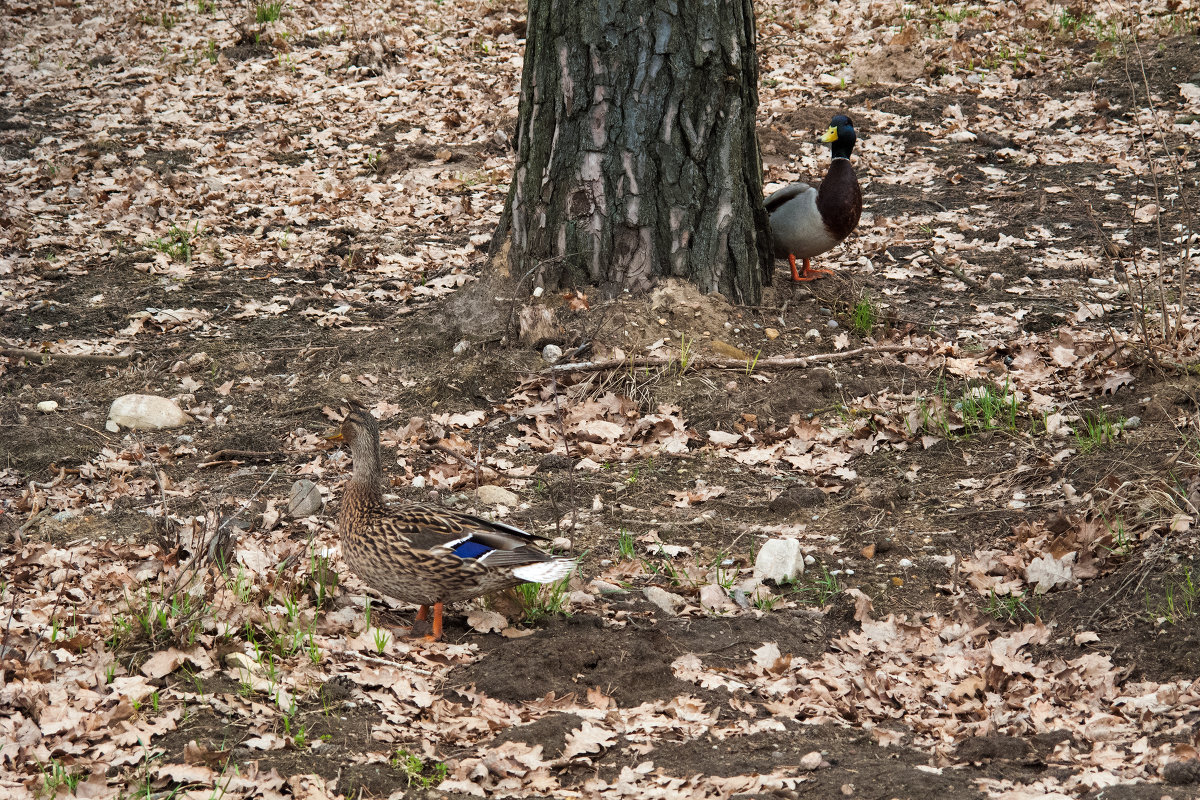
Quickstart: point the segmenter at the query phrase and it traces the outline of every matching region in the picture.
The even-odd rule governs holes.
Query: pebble
[[[544,361],[552,364],[558,361],[562,356],[562,350],[558,345],[552,344],[547,344],[543,349],[541,354]]]
[[[907,569],[913,567],[913,562],[907,558],[903,558],[898,562],[898,566],[902,569]]]
[[[589,588],[594,592],[601,595],[610,594],[620,594],[625,593],[628,591],[618,585],[597,579],[592,581]]]
[[[832,329],[835,329],[839,327],[837,320],[831,319],[827,321],[827,326]]]
[[[307,517],[317,513],[324,507],[324,501],[316,484],[310,480],[301,479],[294,482],[290,491],[288,507],[288,515],[295,519]]]
[[[53,400],[46,400],[38,403],[36,407],[39,412],[47,414],[55,412],[59,406],[58,402]]]
[[[572,541],[570,538],[561,536],[553,539],[550,544],[551,550],[568,551],[572,549]]]
[[[111,405],[106,428],[120,426],[135,430],[156,430],[179,427],[193,421],[191,417],[184,413],[174,401],[167,398],[152,395],[128,394],[116,398]]]
[[[793,580],[804,572],[805,559],[801,551],[799,540],[794,539],[773,539],[767,541],[757,553],[753,572],[754,578],[773,581],[777,584]]]
[[[766,328],[764,331],[765,336],[769,339],[775,339],[779,337],[780,333],[777,329],[773,328]]]
[[[504,505],[512,507],[517,505],[519,501],[519,497],[513,492],[507,489],[497,486],[486,484],[479,487],[476,494],[478,502],[490,505]]]
[[[470,348],[470,342],[464,338],[456,344],[453,349],[453,353],[456,355],[460,355],[465,352]]]
[[[820,331],[814,328],[807,331],[806,337],[812,339],[819,339],[821,336]]]
[[[1122,430],[1134,430],[1141,426],[1141,418],[1137,415],[1126,418],[1122,426]]]

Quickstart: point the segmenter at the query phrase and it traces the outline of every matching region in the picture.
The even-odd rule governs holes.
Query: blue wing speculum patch
[[[464,559],[477,559],[495,549],[494,548],[476,541],[468,539],[456,545],[452,551],[458,557]]]

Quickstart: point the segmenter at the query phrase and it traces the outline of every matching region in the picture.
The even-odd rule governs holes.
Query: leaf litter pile
[[[1043,3],[759,5],[760,133],[767,187],[822,173],[829,154],[813,141],[835,111],[850,112],[861,135],[854,159],[867,204],[860,230],[825,259],[838,276],[803,287],[778,278],[760,307],[739,308],[669,280],[647,297],[609,301],[581,290],[525,304],[484,255],[507,191],[524,39],[524,7],[515,3],[72,3],[14,0],[4,7],[0,113],[0,386],[0,794],[6,797],[995,797],[1194,797],[1200,637],[1196,534],[1200,481],[1194,302],[1200,134],[1200,11],[1188,0],[1083,6]],[[399,636],[413,610],[370,597],[340,559],[334,522],[349,455],[322,438],[356,395],[379,416],[393,495],[494,516],[541,534],[580,563],[571,581],[453,609],[443,643]],[[134,431],[108,420],[111,402],[128,393],[171,399],[182,427]],[[788,578],[765,579],[765,554],[785,555]],[[543,344],[560,345],[571,365],[548,368]]]

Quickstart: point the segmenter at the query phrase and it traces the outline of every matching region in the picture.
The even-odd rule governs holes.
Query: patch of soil
[[[227,718],[204,706],[175,729],[156,741],[156,745],[170,754],[180,754],[187,743],[194,741],[207,750],[225,754],[224,758],[236,766],[258,761],[260,770],[277,769],[282,775],[316,773],[328,781],[339,780],[339,787],[346,796],[386,797],[408,785],[406,775],[387,761],[393,751],[371,737],[371,729],[383,719],[378,711],[366,706],[338,704],[328,708],[319,703],[300,704],[292,722],[294,732],[303,729],[306,742],[321,742],[320,747],[299,749],[290,746],[284,749],[264,751],[243,746],[241,742],[254,736],[257,732],[231,727]],[[217,684],[210,680],[206,689],[216,688]]]
[[[689,693],[722,705],[728,696],[727,690],[708,691],[675,678],[670,665],[677,657],[696,652],[707,665],[745,662],[751,651],[766,642],[776,642],[781,652],[813,659],[823,650],[828,634],[824,624],[807,616],[794,616],[781,613],[761,617],[659,619],[648,625],[646,620],[632,620],[623,628],[605,626],[603,618],[585,614],[553,619],[533,636],[515,639],[487,638],[479,643],[489,656],[450,674],[453,686],[472,685],[488,696],[509,702],[523,702],[540,698],[551,692],[560,697],[573,693],[582,699],[588,689],[598,689],[624,708]]]
[[[620,773],[621,766],[651,760],[658,771],[677,777],[700,775],[726,776],[769,773],[780,769],[806,778],[796,791],[773,795],[784,798],[849,796],[863,800],[944,797],[969,798],[982,796],[972,785],[975,776],[966,771],[917,769],[930,766],[930,754],[902,747],[881,748],[868,736],[846,728],[824,725],[820,726],[796,726],[790,730],[718,739],[709,735],[678,744],[664,743],[643,755],[614,747],[600,759],[600,776],[611,781]],[[823,765],[808,773],[799,766],[802,758],[813,751],[821,754]],[[848,795],[842,787],[853,786],[853,792]]]

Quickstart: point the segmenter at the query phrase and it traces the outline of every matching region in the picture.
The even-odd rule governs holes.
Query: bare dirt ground
[[[516,336],[517,290],[483,256],[506,190],[525,14],[516,2],[200,4],[14,0],[1,11],[0,167],[0,793],[7,797],[996,797],[1199,797],[1200,637],[1196,524],[1200,494],[1193,314],[1200,134],[1200,15],[1191,1],[1083,7],[1041,3],[759,5],[760,139],[768,185],[822,173],[828,154],[813,142],[837,110],[854,116],[866,212],[858,233],[822,261],[838,275],[807,286],[778,278],[761,307],[741,308],[668,282],[647,298],[608,300],[581,292],[547,299],[571,360],[659,358],[652,365],[555,371]],[[353,394],[380,415],[394,495],[492,514],[545,535],[580,561],[571,584],[454,610],[442,644],[395,637],[413,610],[371,600],[338,557],[335,518],[349,457],[321,437]],[[172,431],[107,430],[111,400],[132,392],[173,397],[193,421]],[[795,582],[760,584],[751,575],[758,549],[773,538],[798,539],[807,565]],[[295,480],[313,480],[326,505],[299,519],[287,512]],[[709,369],[712,357],[741,359],[738,369]]]

